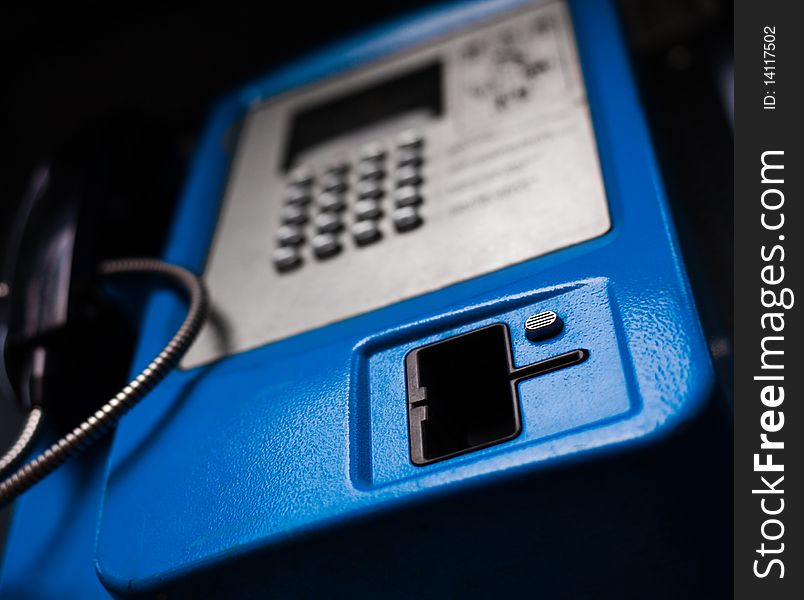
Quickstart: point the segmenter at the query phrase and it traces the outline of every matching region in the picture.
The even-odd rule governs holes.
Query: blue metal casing
[[[110,447],[102,446],[92,459],[65,466],[17,503],[0,581],[2,597],[95,597],[157,591],[165,584],[297,536],[473,486],[481,486],[656,441],[692,417],[708,395],[714,378],[611,1],[571,0],[570,6],[613,224],[605,236],[491,274],[188,371],[175,372],[120,424]],[[522,365],[582,346],[591,352],[585,364],[520,384],[523,431],[515,440],[425,467],[412,466],[408,452],[404,356],[416,347],[500,321],[510,327],[515,364]],[[165,258],[201,273],[214,228],[232,154],[224,141],[253,102],[352,69],[525,4],[518,0],[448,3],[321,52],[246,87],[220,104],[209,123],[179,207]],[[158,292],[150,302],[134,367],[138,370],[156,353],[183,317],[182,304],[169,292]],[[521,326],[528,314],[548,309],[561,312],[567,324],[562,335],[537,346],[527,341]]]

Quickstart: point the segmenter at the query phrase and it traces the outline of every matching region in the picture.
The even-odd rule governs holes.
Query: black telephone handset
[[[126,293],[127,302],[120,304],[121,294],[107,295],[97,273],[98,265],[105,259],[134,254],[158,255],[181,175],[176,142],[154,134],[154,129],[136,123],[131,126],[113,127],[71,143],[52,158],[37,165],[0,248],[0,397],[0,414],[17,412],[28,416],[16,446],[0,457],[0,475],[7,475],[32,445],[46,415],[48,435],[58,436],[71,429],[111,396],[125,381],[135,339],[134,334],[142,293]]]
[[[47,415],[48,431],[58,434],[73,426],[96,407],[98,402],[125,376],[125,362],[104,360],[100,369],[97,363],[110,348],[126,348],[130,343],[129,327],[116,306],[101,293],[95,273],[97,257],[92,235],[98,225],[91,195],[80,190],[74,165],[46,163],[36,169],[26,196],[20,206],[8,239],[2,277],[7,290],[0,314],[0,386],[6,406],[13,397],[27,420],[16,445],[3,457],[0,470],[8,472],[27,453]]]

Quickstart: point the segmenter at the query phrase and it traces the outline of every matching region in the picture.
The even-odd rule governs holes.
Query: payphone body
[[[180,202],[165,257],[203,274],[210,291],[213,316],[181,367],[134,410],[91,458],[63,468],[17,502],[0,580],[0,593],[92,597],[152,595],[292,593],[292,580],[312,595],[340,577],[303,553],[307,542],[335,563],[348,552],[352,527],[364,562],[408,558],[413,580],[426,581],[437,552],[427,533],[429,515],[458,514],[469,494],[487,494],[527,480],[549,482],[530,497],[540,513],[534,531],[554,545],[557,523],[604,521],[622,512],[594,516],[586,502],[611,488],[642,485],[621,465],[597,479],[585,466],[661,445],[696,419],[712,390],[713,373],[612,3],[593,0],[546,2],[496,0],[442,5],[336,45],[247,86],[223,101],[212,115]],[[149,361],[183,317],[181,302],[167,291],[154,293],[145,316],[135,369]],[[505,359],[505,411],[483,396],[466,418],[464,403],[437,404],[438,393],[472,398],[500,357]],[[527,334],[528,318],[549,312],[560,317],[563,327],[542,339]],[[509,374],[575,352],[579,360],[518,379]],[[536,577],[531,590],[552,598],[558,583]],[[391,521],[399,513],[402,523],[425,523],[417,538]],[[567,526],[563,533],[583,546],[591,533]],[[353,589],[369,594],[374,575],[363,575]],[[560,558],[542,558],[535,572],[548,572]],[[454,425],[467,428],[462,443],[451,438]],[[485,526],[476,521],[454,525],[468,532]],[[653,476],[679,482],[684,475],[670,472]],[[520,496],[509,508],[527,513]],[[497,572],[506,560],[489,558]],[[376,523],[388,523],[389,541]]]

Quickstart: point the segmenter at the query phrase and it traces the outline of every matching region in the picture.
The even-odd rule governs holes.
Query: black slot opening
[[[512,362],[507,326],[497,324],[414,350],[407,356],[408,403],[412,463],[422,465],[508,440],[519,434],[521,428],[516,386],[511,380]]]

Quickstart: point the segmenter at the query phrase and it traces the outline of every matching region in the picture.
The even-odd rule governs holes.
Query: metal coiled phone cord
[[[176,366],[198,334],[207,315],[208,306],[205,288],[198,277],[184,268],[152,259],[123,259],[107,261],[101,264],[99,271],[102,276],[135,273],[146,273],[166,276],[182,286],[188,292],[190,303],[188,313],[179,330],[154,360],[136,377],[115,396],[82,423],[51,446],[40,455],[22,466],[0,483],[0,507],[4,506],[37,483],[71,458],[76,456],[111,429],[123,415],[141,400]],[[38,428],[42,416],[41,411],[38,416],[30,415],[16,443],[2,458],[12,464],[26,451]]]
[[[34,406],[26,416],[25,421],[15,442],[5,453],[0,459],[0,478],[27,454],[38,436],[43,420],[44,414],[42,408],[38,406]]]

